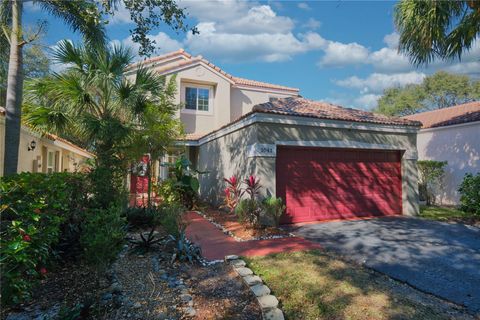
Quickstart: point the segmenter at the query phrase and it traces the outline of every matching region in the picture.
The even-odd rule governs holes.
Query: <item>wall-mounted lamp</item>
[[[32,151],[35,150],[36,146],[36,143],[33,139],[29,144],[27,148],[28,151]]]

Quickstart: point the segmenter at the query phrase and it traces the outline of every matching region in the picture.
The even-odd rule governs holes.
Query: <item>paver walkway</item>
[[[195,212],[189,212],[185,215],[188,222],[188,226],[186,230],[187,237],[202,248],[202,255],[209,260],[214,260],[223,259],[226,255],[259,256],[275,253],[298,251],[321,248],[321,246],[317,243],[306,240],[300,237],[294,237],[263,240],[256,240],[240,242],[225,234],[207,220]]]

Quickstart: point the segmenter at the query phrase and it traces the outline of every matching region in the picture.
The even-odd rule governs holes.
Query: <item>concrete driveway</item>
[[[480,229],[459,224],[451,224],[406,217],[387,217],[366,220],[319,223],[291,227],[291,231],[307,239],[318,242],[324,247],[356,261],[396,279],[403,281],[423,291],[465,306],[474,313],[480,313]]]

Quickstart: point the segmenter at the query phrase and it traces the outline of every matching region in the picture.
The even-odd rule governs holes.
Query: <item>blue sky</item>
[[[393,25],[393,13],[395,2],[391,1],[232,1],[180,1],[180,5],[187,8],[189,25],[197,25],[200,35],[177,34],[165,26],[151,32],[151,37],[156,40],[159,54],[182,48],[194,55],[201,55],[233,75],[256,80],[297,87],[303,96],[311,99],[327,101],[345,106],[366,109],[374,107],[379,96],[386,87],[418,83],[428,74],[440,70],[480,77],[480,45],[479,41],[460,61],[436,62],[426,68],[418,69],[410,65],[407,58],[399,54],[396,49],[398,38]],[[62,22],[50,17],[28,3],[24,15],[25,23],[32,25],[41,18],[49,21],[45,42],[52,47],[61,39],[79,40],[79,36],[71,32]],[[110,22],[107,28],[110,40],[135,46],[130,39],[129,30],[133,26],[126,11],[121,9]]]

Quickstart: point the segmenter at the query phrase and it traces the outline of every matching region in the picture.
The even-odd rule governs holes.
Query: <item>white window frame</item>
[[[46,169],[46,173],[51,173],[55,172],[55,151],[48,149],[47,152],[47,158],[46,165],[47,165]],[[50,155],[52,155],[52,163],[51,166],[49,162],[50,158]]]
[[[183,83],[181,87],[181,101],[183,105],[181,112],[184,113],[194,114],[209,115],[213,115],[214,105],[214,100],[213,95],[214,91],[214,87],[210,85],[206,85],[191,83]],[[201,89],[208,89],[209,93],[208,107],[208,111],[201,110],[195,109],[197,110],[187,109],[186,108],[186,90],[187,86],[188,88]],[[198,100],[198,95],[197,98]]]

